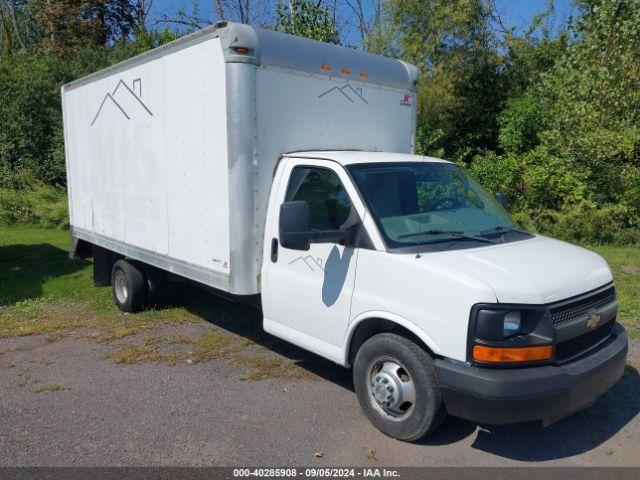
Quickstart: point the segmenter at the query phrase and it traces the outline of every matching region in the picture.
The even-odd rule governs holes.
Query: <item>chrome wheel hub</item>
[[[368,386],[372,403],[376,409],[385,415],[395,419],[401,419],[410,412],[415,402],[415,386],[413,381],[407,370],[400,364],[391,358],[374,361],[369,371],[369,381]]]
[[[117,270],[114,277],[114,287],[116,296],[119,302],[122,304],[126,302],[128,295],[128,290],[124,273],[120,270]]]

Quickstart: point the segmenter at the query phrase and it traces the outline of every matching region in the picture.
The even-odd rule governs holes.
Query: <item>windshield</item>
[[[476,246],[486,243],[499,243],[522,239],[531,235],[519,230],[508,214],[496,200],[460,168],[450,163],[422,162],[397,163],[355,164],[347,167],[383,234],[389,247],[393,248],[447,241],[465,242],[465,247]]]

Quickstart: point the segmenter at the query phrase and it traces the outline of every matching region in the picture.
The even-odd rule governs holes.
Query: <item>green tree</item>
[[[489,7],[480,0],[388,0],[385,9],[385,25],[386,47],[382,50],[387,55],[400,57],[420,67],[421,73],[419,88],[419,152],[441,155],[461,161],[468,161],[473,154],[496,146],[498,132],[497,115],[501,109],[505,98],[501,58],[497,49],[496,39],[489,27]]]
[[[51,50],[44,50],[29,56],[22,54],[0,60],[0,147],[0,172],[2,179],[10,183],[12,177],[22,171],[30,171],[40,180],[51,185],[64,185],[66,180],[62,121],[60,99],[60,87],[65,83],[175,39],[175,35],[166,30],[159,32],[142,30],[128,40],[117,41],[108,49],[76,48],[72,59]]]
[[[511,98],[498,118],[501,128],[499,138],[504,155],[493,154],[476,158],[472,168],[482,181],[487,180],[487,161],[497,169],[504,169],[502,178],[518,177],[518,181],[496,187],[510,189],[517,202],[516,208],[527,212],[541,227],[577,238],[608,240],[603,236],[622,231],[632,231],[640,226],[640,0],[585,0],[578,3],[581,13],[567,30],[568,42],[559,47],[548,71],[539,74],[521,95]],[[634,234],[619,234],[619,238],[634,239]]]
[[[317,1],[307,0],[291,0],[287,3],[279,1],[276,5],[275,11],[276,17],[275,30],[291,34],[305,37],[325,42],[339,44],[340,38],[337,30],[335,18],[331,13],[328,5],[324,4],[322,0]]]
[[[113,41],[126,38],[136,30],[137,8],[135,3],[129,0],[32,0],[34,10],[44,32],[43,40],[52,48],[66,53],[72,48],[80,46],[106,46]]]

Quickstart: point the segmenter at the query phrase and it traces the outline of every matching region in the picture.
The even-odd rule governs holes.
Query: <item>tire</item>
[[[97,287],[102,287],[111,286],[111,276],[114,263],[119,259],[118,255],[110,251],[94,245],[92,246],[93,268],[93,284]]]
[[[167,289],[167,279],[165,273],[154,267],[147,265],[143,269],[145,276],[147,291],[147,306],[152,309],[161,306],[165,301]]]
[[[353,373],[355,390],[362,409],[373,425],[388,436],[407,442],[415,441],[433,432],[440,426],[446,415],[432,357],[425,350],[409,339],[393,333],[383,333],[370,338],[358,350],[354,364]]]
[[[126,313],[131,313],[140,311],[145,307],[147,300],[147,286],[143,272],[136,266],[124,260],[117,260],[113,266],[111,278],[113,296],[116,306],[122,311]]]

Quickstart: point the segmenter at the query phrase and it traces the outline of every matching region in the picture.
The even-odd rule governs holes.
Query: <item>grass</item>
[[[70,261],[67,254],[70,241],[69,233],[61,230],[30,226],[0,227],[0,338],[30,335],[46,334],[48,339],[55,340],[72,332],[83,335],[100,342],[112,343],[142,335],[148,336],[141,344],[121,345],[109,357],[117,363],[128,364],[140,361],[156,361],[170,364],[183,360],[192,363],[206,362],[215,358],[223,358],[246,370],[245,378],[249,380],[268,378],[297,378],[300,368],[286,361],[254,354],[260,347],[256,342],[260,320],[258,315],[242,307],[233,305],[193,288],[185,288],[180,297],[181,305],[133,315],[125,315],[114,307],[110,288],[93,288],[91,261]],[[640,337],[640,247],[597,246],[590,247],[605,257],[611,266],[616,280],[619,302],[620,320],[628,329],[631,337]],[[166,337],[153,334],[161,328],[189,323],[203,324],[206,320],[220,326],[231,325],[242,338],[236,339],[215,328],[200,336],[173,335]],[[179,351],[180,344],[191,353]],[[273,346],[261,340],[261,345]],[[238,352],[246,348],[247,354]]]
[[[129,315],[121,313],[113,303],[110,288],[94,288],[92,282],[91,261],[72,261],[68,259],[69,232],[33,226],[0,227],[0,338],[45,334],[47,340],[54,341],[71,334],[108,345],[107,359],[117,364],[130,365],[142,362],[154,362],[172,366],[180,362],[194,364],[220,359],[242,370],[243,380],[288,379],[301,378],[304,370],[293,363],[268,354],[264,349],[282,344],[279,340],[263,341],[259,332],[260,319],[258,315],[244,307],[232,304],[187,285],[179,291],[180,305]],[[208,327],[205,331],[190,335],[173,331],[171,327],[190,323]],[[239,336],[228,335],[223,328],[230,324]],[[224,327],[217,328],[209,323]]]
[[[619,320],[627,327],[630,337],[635,338],[640,338],[640,246],[596,246],[590,247],[604,257],[607,261],[612,269],[616,283],[616,287],[619,305]]]
[[[368,446],[364,446],[363,449],[367,458],[368,459],[377,461],[378,460],[376,456],[377,453],[376,450]]]
[[[177,352],[167,352],[157,346],[141,345],[135,345],[127,344],[109,354],[109,358],[118,364],[135,364],[141,362],[162,362],[170,366],[174,366],[181,358]]]
[[[34,393],[51,392],[56,392],[65,390],[69,390],[69,388],[68,387],[64,387],[56,384],[49,384],[37,388],[33,390]]]
[[[42,334],[54,334],[63,335],[67,331],[83,328],[95,329],[89,335],[101,341],[111,341],[163,326],[202,321],[199,317],[181,308],[167,308],[160,311],[149,311],[133,316],[124,314],[115,308],[109,288],[93,288],[91,261],[71,261],[68,257],[70,239],[69,232],[32,226],[0,227],[0,338]]]
[[[251,355],[244,352],[243,353],[230,356],[230,363],[245,370],[245,372],[241,379],[248,381],[259,381],[269,379],[274,379],[292,380],[304,378],[309,378],[308,372],[302,368],[281,358],[277,357],[268,358],[260,354]]]
[[[221,356],[226,353],[225,348],[230,344],[230,337],[215,330],[211,330],[189,342],[194,346],[192,363],[196,363],[205,362]]]

